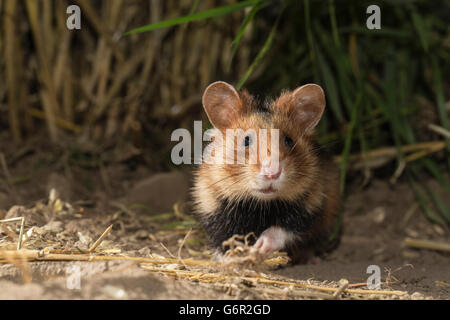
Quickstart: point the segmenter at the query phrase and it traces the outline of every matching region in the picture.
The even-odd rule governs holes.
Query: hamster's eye
[[[247,135],[244,139],[244,146],[246,147],[250,146],[253,142],[252,137],[248,135],[248,137]]]
[[[294,146],[294,142],[289,136],[285,135],[284,142],[287,147],[292,148]]]

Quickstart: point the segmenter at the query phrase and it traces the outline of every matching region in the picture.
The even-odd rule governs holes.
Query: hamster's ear
[[[233,118],[237,117],[242,106],[242,103],[238,93],[234,87],[225,82],[219,81],[211,84],[207,87],[203,95],[202,100],[203,106],[211,123],[218,129],[224,129],[229,128],[232,122]]]
[[[321,118],[326,104],[325,99],[324,91],[319,85],[313,84],[307,84],[300,87],[293,91],[292,95],[294,100],[294,105],[293,113],[295,121],[306,131],[312,130],[318,123]]]

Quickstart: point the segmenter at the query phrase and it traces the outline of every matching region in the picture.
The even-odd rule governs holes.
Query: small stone
[[[434,226],[433,224],[433,228],[436,233],[442,236],[443,234],[444,236],[445,232],[441,226],[435,224]]]
[[[135,235],[137,239],[144,239],[148,238],[149,234],[149,232],[145,230],[141,229],[142,230],[138,230]]]
[[[413,292],[415,293],[411,294],[411,299],[415,300],[424,299],[424,298],[423,294],[422,294],[418,292]]]
[[[419,233],[416,231],[412,229],[409,229],[409,228],[405,230],[406,233],[409,237],[416,238],[419,236]]]
[[[102,288],[103,293],[111,298],[116,299],[127,299],[128,297],[128,296],[125,290],[119,287],[114,286],[110,285],[107,285]]]
[[[56,233],[59,233],[63,231],[63,226],[62,228],[63,223],[60,221],[52,221],[50,222],[41,228],[45,231]]]
[[[378,224],[381,224],[385,219],[386,215],[386,211],[384,207],[377,207],[369,213],[369,215],[374,222]]]

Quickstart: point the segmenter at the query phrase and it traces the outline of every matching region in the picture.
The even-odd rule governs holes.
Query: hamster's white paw
[[[258,251],[258,253],[266,255],[281,250],[285,247],[287,243],[293,240],[295,236],[292,232],[287,231],[280,227],[274,226],[265,230],[260,236],[253,247]]]

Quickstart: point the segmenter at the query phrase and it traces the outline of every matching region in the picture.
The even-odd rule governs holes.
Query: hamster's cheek
[[[248,169],[247,168],[246,173],[247,178],[245,182],[246,182],[249,189],[253,190],[258,189],[261,182],[258,176],[258,172],[256,170],[252,169]]]

